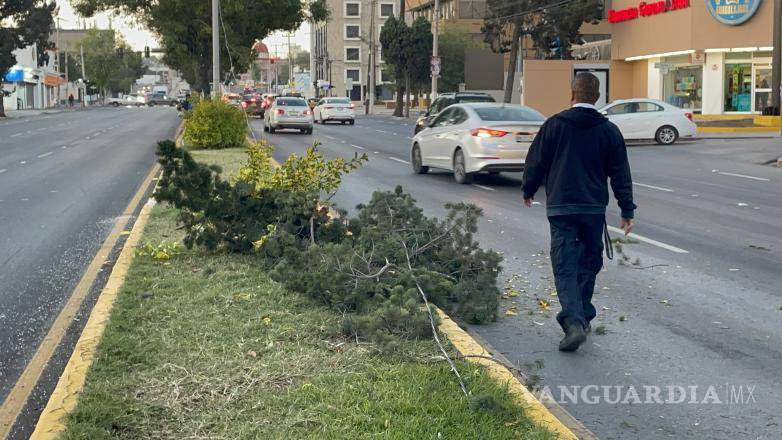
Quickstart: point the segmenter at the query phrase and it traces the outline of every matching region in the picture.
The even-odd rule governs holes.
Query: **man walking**
[[[68,98],[68,101],[69,107],[73,107],[74,99],[74,97],[72,93],[71,93]]]
[[[559,344],[560,351],[575,351],[586,339],[586,334],[591,330],[590,321],[596,317],[596,309],[591,303],[596,277],[602,267],[603,240],[609,246],[605,214],[608,198],[608,178],[621,211],[621,227],[627,235],[632,230],[635,205],[633,201],[631,174],[624,140],[618,128],[600,113],[594,105],[600,96],[598,78],[590,73],[578,73],[572,83],[572,108],[549,118],[539,131],[530,148],[526,161],[522,187],[525,206],[531,207],[533,199],[541,185],[546,186],[547,212],[551,234],[551,259],[558,296],[562,309],[556,319],[566,334]]]

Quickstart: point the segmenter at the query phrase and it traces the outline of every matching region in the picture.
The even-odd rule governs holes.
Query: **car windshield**
[[[474,110],[483,121],[531,121],[540,122],[545,121],[545,117],[538,112],[530,108],[524,107],[514,107],[498,106],[496,107],[487,107],[475,108]]]
[[[461,103],[480,102],[495,102],[495,100],[490,96],[483,96],[478,95],[474,96],[459,96],[457,100]]]
[[[281,98],[277,99],[276,103],[278,106],[301,107],[307,107],[306,101],[300,98]]]
[[[339,98],[337,99],[330,99],[326,101],[329,104],[348,104],[351,102],[346,98]]]

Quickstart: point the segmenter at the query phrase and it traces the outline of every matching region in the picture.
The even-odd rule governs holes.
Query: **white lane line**
[[[53,154],[53,152],[49,151],[51,152],[44,153],[37,156],[39,158],[44,158],[48,156]]]
[[[329,135],[324,135],[325,137],[329,139],[334,140],[335,138]]]
[[[357,145],[351,144],[352,147],[358,149],[363,150],[366,148]]]
[[[0,169],[0,174],[1,174],[7,171],[7,169]]]
[[[389,159],[394,161],[409,165],[410,163],[410,162],[397,158],[393,157],[389,157]]]
[[[719,170],[714,170],[717,174],[736,177],[744,178],[753,180],[764,181],[770,181],[770,179],[766,178],[752,176],[746,175],[727,172],[717,171]]]
[[[65,145],[61,146],[61,149],[67,149],[67,147],[68,146]]]
[[[387,133],[389,132],[382,130],[378,129],[374,130],[380,133]]]
[[[636,182],[633,182],[634,185],[646,188],[653,189],[666,192],[674,192],[674,190],[662,187],[655,186]]]
[[[495,189],[490,187],[485,186],[477,184],[473,184],[472,186],[488,191],[495,191]]]
[[[18,133],[11,135],[11,137],[17,137],[22,135],[22,133]]]
[[[650,244],[675,253],[685,254],[689,253],[688,251],[674,246],[651,239],[646,237],[631,233],[627,237],[633,239]],[[612,232],[624,235],[624,231],[616,227],[612,226],[607,226],[608,230]]]

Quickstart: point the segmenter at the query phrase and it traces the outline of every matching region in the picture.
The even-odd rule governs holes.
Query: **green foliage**
[[[179,243],[175,241],[163,240],[157,244],[147,241],[138,246],[135,252],[136,256],[143,257],[148,257],[158,261],[166,261],[170,259],[181,252],[181,249]]]
[[[113,30],[89,29],[83,41],[85,56],[85,67],[87,78],[95,84],[104,95],[110,92],[118,92],[129,93],[133,82],[143,74],[143,68],[141,55],[133,52],[130,46]],[[122,57],[118,53],[118,48],[123,50]],[[77,74],[80,70],[69,70]]]
[[[342,331],[380,342],[387,349],[394,350],[397,336],[421,337],[430,333],[429,320],[418,287],[424,291],[429,301],[475,324],[496,320],[500,293],[496,285],[501,259],[497,253],[481,249],[474,238],[481,209],[464,203],[446,205],[449,214],[442,220],[426,217],[413,198],[399,187],[389,192],[376,192],[367,204],[359,206],[356,218],[332,220],[320,194],[334,194],[344,174],[357,168],[366,158],[325,160],[314,146],[302,157],[291,157],[279,169],[271,170],[267,163],[271,148],[264,143],[248,147],[248,159],[233,183],[222,180],[218,170],[196,163],[189,154],[167,141],[159,144],[158,154],[164,171],[156,197],[160,201],[167,201],[180,209],[179,222],[186,233],[185,246],[202,245],[212,250],[220,248],[234,252],[253,252],[260,257],[274,279],[329,306],[346,313]]]
[[[72,4],[80,15],[88,17],[100,12],[109,11],[119,12],[133,16],[156,35],[164,52],[163,62],[179,71],[195,90],[209,93],[211,77],[211,2],[186,0],[146,1],[132,0],[72,0]],[[329,12],[324,0],[318,0],[308,4],[299,0],[221,0],[222,25],[220,38],[228,41],[220,47],[221,72],[231,72],[231,62],[235,73],[247,71],[253,59],[251,48],[256,38],[265,36],[277,30],[295,30],[305,21],[319,21],[327,19]]]
[[[412,26],[408,26],[404,20],[390,17],[386,21],[381,29],[379,38],[382,49],[381,53],[384,63],[395,73],[397,96],[394,116],[402,116],[402,99],[405,88],[405,79],[409,80],[413,87],[424,87],[430,71],[429,65],[432,52],[432,45],[433,37],[430,24],[425,18],[420,17],[415,20]]]
[[[430,62],[433,51],[433,35],[431,29],[431,23],[423,17],[418,17],[412,24],[410,28],[410,34],[405,49],[405,69],[410,81],[411,87],[415,89],[425,88],[431,77],[431,67]]]
[[[245,143],[247,129],[245,116],[242,111],[220,101],[202,100],[195,104],[192,111],[186,116],[184,132],[184,139],[189,146],[196,148],[217,149],[237,147],[242,147]]]

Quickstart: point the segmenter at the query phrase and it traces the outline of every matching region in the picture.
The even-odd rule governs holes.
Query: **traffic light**
[[[150,50],[149,46],[145,46],[144,50],[145,58],[150,58]]]

